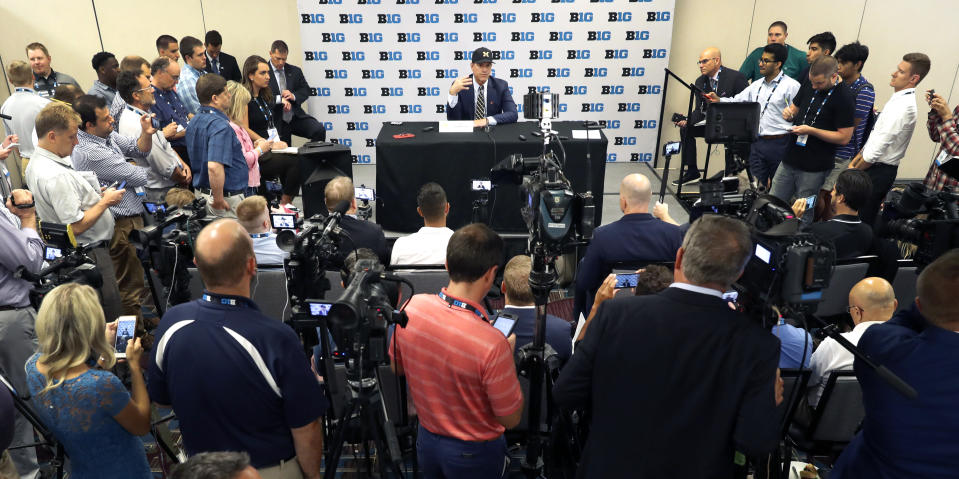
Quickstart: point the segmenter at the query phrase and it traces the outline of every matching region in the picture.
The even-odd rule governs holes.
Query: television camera
[[[914,245],[918,248],[913,256],[919,271],[948,250],[959,247],[959,209],[957,205],[959,194],[950,188],[940,192],[928,190],[920,183],[912,183],[901,191],[891,191],[883,205],[883,212],[879,221],[878,235]]]
[[[25,266],[19,266],[14,273],[15,277],[32,283],[34,287],[30,292],[30,303],[37,310],[45,295],[54,288],[62,284],[73,282],[89,285],[99,290],[103,283],[102,276],[96,268],[94,260],[87,254],[92,250],[102,245],[103,241],[82,245],[78,245],[71,226],[39,221],[38,231],[45,244],[44,255],[48,265],[35,274],[29,272]]]

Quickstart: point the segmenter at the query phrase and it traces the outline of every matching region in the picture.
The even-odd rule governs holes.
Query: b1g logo
[[[636,137],[618,137],[618,136],[614,138],[614,145],[623,145],[632,146],[636,145]]]
[[[620,95],[624,94],[624,86],[620,85],[603,85],[601,88],[601,95]]]
[[[331,122],[323,122],[324,129],[328,132],[334,131],[333,130],[333,123]]]
[[[568,50],[566,59],[572,60],[575,59],[590,59],[590,50]]]
[[[667,54],[667,49],[643,49],[643,58],[666,58]]]
[[[363,105],[363,110],[364,114],[386,114],[386,106],[381,104],[375,105]]]
[[[363,18],[362,14],[339,14],[339,24],[359,24],[363,23]]]
[[[544,93],[549,93],[551,88],[547,85],[542,85],[540,86],[528,86],[527,89],[529,94]],[[512,94],[512,90],[510,93]]]
[[[417,61],[440,61],[440,53],[437,51],[417,51]]]
[[[630,161],[637,162],[648,162],[653,161],[653,157],[652,153],[632,153],[630,157]]]
[[[441,91],[439,87],[417,87],[417,96],[440,96]]]
[[[332,143],[339,144],[345,146],[352,146],[352,140],[348,138],[334,138],[329,140]]]
[[[419,4],[419,0],[396,0],[396,4],[399,5],[417,5]]]
[[[551,23],[555,21],[555,17],[554,13],[550,12],[540,13],[534,12],[529,15],[531,15],[530,22],[535,23]]]
[[[625,40],[629,41],[642,40],[650,40],[650,35],[649,31],[627,31]]]
[[[347,70],[343,69],[338,69],[334,70],[332,69],[324,70],[325,76],[324,74],[325,79],[348,79],[348,74]]]
[[[637,102],[631,103],[618,103],[618,107],[617,112],[639,112],[641,108],[641,104]]]
[[[647,14],[647,22],[668,21],[670,20],[670,11],[648,11]]]
[[[435,42],[439,43],[442,42],[458,42],[458,34],[455,32],[436,32],[435,35]]]
[[[554,32],[550,31],[549,34],[549,41],[554,42],[564,42],[573,40],[573,33],[570,31]]]
[[[552,50],[529,50],[529,60],[545,60],[552,59]]]
[[[494,42],[496,39],[496,32],[473,32],[473,42]]]
[[[398,71],[398,79],[417,79],[421,78],[421,70],[417,69],[402,69]]]
[[[478,15],[475,13],[462,14],[458,13],[454,15],[454,23],[478,23]]]
[[[447,78],[458,78],[458,69],[436,69],[436,79]]]
[[[516,23],[517,18],[515,13],[492,13],[492,23]]]
[[[350,114],[350,109],[349,105],[328,105],[328,114]]]
[[[341,51],[342,57],[342,61],[365,61],[365,53],[362,51]]]
[[[568,84],[564,89],[564,95],[586,95],[588,91],[587,86],[583,85],[577,85],[573,86]]]
[[[587,41],[607,41],[611,40],[611,36],[612,36],[610,31],[587,31]]]
[[[353,96],[359,97],[363,97],[367,96],[367,89],[363,87],[344,87],[344,96],[350,97]]]
[[[533,74],[533,70],[529,68],[524,69],[510,69],[510,78],[531,78]]]
[[[327,52],[323,51],[305,51],[304,53],[305,57],[305,61],[327,61]]]
[[[620,129],[621,125],[620,120],[599,120],[598,122],[601,128],[608,129]]]
[[[515,4],[535,4],[536,2],[536,0],[512,0],[512,3]]]
[[[397,33],[397,42],[402,43],[418,43],[421,41],[421,37],[420,33],[413,32],[409,33]]]
[[[422,114],[422,105],[416,104],[414,105],[400,105],[400,114]]]
[[[347,131],[369,131],[369,126],[368,122],[347,122]]]
[[[595,77],[599,78],[606,77],[608,72],[606,67],[588,67],[584,69],[584,77]]]
[[[323,33],[321,36],[321,41],[325,43],[341,43],[346,41],[345,34],[341,33]]]
[[[402,87],[381,87],[381,96],[385,97],[390,96],[396,97],[403,96],[404,92]]]
[[[608,12],[607,22],[630,22],[632,18],[631,12]]]
[[[657,94],[661,93],[661,89],[660,85],[639,85],[638,90],[638,94],[642,95],[643,94]]]
[[[581,112],[604,112],[604,103],[582,103],[581,108],[582,106]]]
[[[324,14],[301,14],[301,23],[306,24],[320,24],[325,23],[325,18]]]
[[[355,165],[357,163],[362,164],[367,164],[371,163],[371,156],[366,154],[360,154],[356,155],[352,155],[352,160]]]
[[[653,129],[657,128],[657,120],[635,120],[633,129]]]
[[[535,32],[511,32],[510,41],[515,42],[530,42],[535,41]]]
[[[593,21],[593,12],[571,12],[569,22],[572,23],[589,23]]]
[[[401,14],[377,14],[377,24],[397,24],[401,23]]]
[[[367,138],[365,139],[366,145],[364,146],[369,147],[375,147],[375,139],[371,138]]]
[[[317,0],[318,5],[338,5],[342,3],[342,0]]]
[[[359,33],[360,43],[379,43],[383,42],[383,37],[382,33]]]
[[[628,49],[605,49],[605,59],[628,59]]]
[[[361,79],[381,79],[385,78],[384,70],[379,70],[363,69],[361,72]]]
[[[622,67],[622,77],[637,77],[645,75],[645,67]]]
[[[331,92],[330,88],[324,87],[319,88],[310,88],[310,96],[326,97],[331,96]]]
[[[608,153],[607,156],[607,162],[615,162],[617,159],[617,155],[614,153]]]
[[[554,78],[568,78],[570,75],[570,68],[547,68],[547,77]]]
[[[440,18],[439,14],[433,13],[428,14],[416,14],[416,24],[435,23],[440,23]]]
[[[379,51],[379,61],[402,61],[402,51]]]

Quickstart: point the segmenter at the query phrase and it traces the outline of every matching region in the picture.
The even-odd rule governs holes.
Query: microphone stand
[[[665,73],[664,77],[661,101],[661,105],[655,151],[655,158],[658,160],[660,154],[661,141],[667,94],[670,77],[673,78],[686,88],[690,90],[687,112],[687,126],[682,130],[681,137],[681,141],[685,147],[686,137],[688,136],[693,125],[689,124],[691,120],[696,93],[702,91],[693,83],[687,83],[668,68],[664,68]],[[669,173],[670,160],[670,156],[666,156],[666,160],[661,180],[660,195],[659,201],[663,202],[665,196]],[[677,197],[681,194],[682,188],[682,179],[686,173],[685,168],[685,163],[681,163],[679,175],[680,181],[676,193]],[[654,162],[654,168],[658,166],[658,161]]]

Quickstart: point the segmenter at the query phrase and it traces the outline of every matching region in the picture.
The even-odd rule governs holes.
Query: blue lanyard
[[[779,77],[773,84],[773,88],[766,101],[761,112],[760,118],[762,118],[770,102],[772,97],[780,84],[782,79],[782,72]],[[759,95],[759,93],[757,90],[757,100]]]
[[[25,92],[36,93],[35,91],[28,88],[22,87],[16,87],[15,90],[15,92]]]
[[[170,94],[176,95],[175,91],[171,90],[170,91],[158,90],[163,92],[162,96],[167,105],[169,106],[173,113],[173,117],[180,117],[188,121],[188,116],[184,114],[180,114],[173,102],[171,102],[167,95]]]
[[[265,107],[265,101],[259,96],[254,100],[266,120],[268,124],[268,128],[274,128],[274,122],[273,115],[272,111]]]
[[[472,312],[478,316],[481,320],[488,321],[486,315],[475,307],[467,303],[449,296],[442,292],[437,293],[439,297],[449,304],[451,306],[455,306]]]
[[[808,123],[809,126],[813,126],[819,115],[824,106],[834,91],[841,86],[836,85],[830,90],[819,107],[811,123]],[[808,114],[817,95],[819,92],[814,90],[814,93],[812,97],[804,115],[802,124],[807,124],[806,121]]]
[[[254,238],[259,238],[268,237],[269,235],[270,234],[265,232],[263,233],[258,233],[250,234],[250,237],[256,239]]]
[[[222,297],[215,297],[209,294],[204,293],[201,298],[204,301],[211,303],[218,303],[223,305],[234,306],[240,306],[239,302],[235,299]]]

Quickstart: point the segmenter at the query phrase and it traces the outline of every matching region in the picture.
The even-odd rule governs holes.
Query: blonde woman
[[[242,147],[244,156],[249,168],[248,188],[246,196],[257,195],[257,189],[260,185],[260,166],[258,161],[260,157],[272,149],[274,142],[269,140],[259,139],[254,142],[243,126],[247,121],[247,106],[251,97],[247,89],[240,84],[232,80],[227,82],[226,89],[231,96],[233,102],[227,113],[230,120],[230,125],[233,129]]]
[[[39,351],[26,362],[27,381],[35,408],[40,418],[64,446],[70,459],[72,479],[95,478],[153,478],[139,437],[150,432],[150,404],[140,365],[142,350],[139,339],[129,341],[126,347],[127,360],[131,375],[133,397],[114,374],[108,371],[116,362],[112,344],[116,334],[116,323],[105,324],[104,314],[94,289],[86,285],[70,283],[57,287],[47,294],[38,312],[36,323]]]

